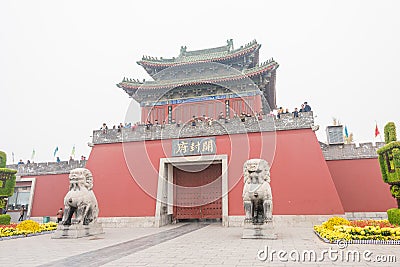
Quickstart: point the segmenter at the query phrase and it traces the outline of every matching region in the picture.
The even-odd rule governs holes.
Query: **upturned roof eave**
[[[150,58],[141,60],[136,62],[139,65],[143,67],[166,67],[182,65],[196,64],[200,63],[215,62],[219,62],[232,59],[233,58],[244,56],[248,54],[253,53],[260,49],[261,44],[256,43],[250,46],[240,49],[221,57],[214,57],[210,56],[209,58],[199,60],[187,61],[176,61],[179,57],[175,59],[166,59],[160,60],[154,59],[154,60]]]
[[[132,90],[133,89],[152,89],[171,88],[181,86],[197,85],[201,84],[221,82],[227,81],[238,80],[245,78],[250,78],[261,74],[265,72],[272,71],[278,68],[279,64],[275,62],[271,62],[272,64],[265,65],[263,66],[259,66],[255,67],[240,75],[231,76],[217,77],[209,79],[197,80],[177,81],[169,83],[155,85],[139,83],[133,83],[121,82],[116,86],[120,88]]]

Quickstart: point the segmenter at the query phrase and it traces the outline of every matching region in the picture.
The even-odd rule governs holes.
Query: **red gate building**
[[[117,85],[140,104],[142,113],[139,125],[129,128],[93,132],[93,146],[87,162],[67,162],[18,166],[17,195],[27,193],[24,202],[29,207],[28,215],[34,218],[53,216],[62,205],[64,197],[68,189],[68,171],[72,168],[83,165],[92,171],[94,178],[94,189],[100,209],[100,219],[104,224],[112,226],[162,226],[175,220],[194,219],[221,219],[224,226],[241,225],[244,217],[242,198],[244,162],[250,158],[261,158],[267,160],[271,167],[271,183],[274,205],[273,214],[277,216],[302,215],[328,215],[361,212],[383,212],[397,204],[390,194],[388,186],[381,179],[376,154],[377,147],[370,144],[328,146],[317,141],[312,112],[303,112],[297,117],[286,113],[277,118],[268,113],[276,107],[275,86],[278,63],[271,59],[263,63],[259,61],[260,44],[254,41],[234,50],[232,41],[228,40],[227,45],[209,49],[189,51],[184,46],[177,57],[169,59],[144,56],[138,63],[152,77],[152,81],[125,78]],[[15,205],[9,202],[9,213],[18,208],[19,202],[15,198]]]

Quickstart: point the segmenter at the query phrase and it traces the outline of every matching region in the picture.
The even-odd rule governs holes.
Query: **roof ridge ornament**
[[[187,47],[185,46],[181,46],[180,51],[180,56],[184,56],[185,55],[187,51]]]
[[[234,50],[233,41],[233,39],[228,39],[227,42],[228,51],[230,52],[230,51]]]

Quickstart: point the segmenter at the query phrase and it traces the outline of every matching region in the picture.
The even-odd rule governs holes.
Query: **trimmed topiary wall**
[[[385,125],[384,130],[385,141],[386,145],[381,148],[377,150],[379,162],[383,180],[386,184],[387,182],[390,186],[390,191],[393,197],[397,199],[398,208],[390,209],[387,211],[389,222],[393,224],[400,224],[400,142],[397,141],[396,128],[395,124],[392,122],[390,122]]]
[[[7,157],[6,159],[6,154],[2,151],[0,151],[0,168],[5,168],[6,166],[6,161]]]
[[[4,214],[0,215],[0,225],[6,225],[10,224],[11,218],[12,217],[8,214]]]
[[[391,209],[387,210],[388,219],[391,224],[393,224],[400,225],[400,209],[396,208]]]
[[[17,171],[11,169],[5,168],[6,164],[6,155],[4,152],[0,151],[0,211],[2,212],[5,207],[6,209],[6,203],[5,198],[12,196],[14,194],[14,190],[16,182],[16,175]]]

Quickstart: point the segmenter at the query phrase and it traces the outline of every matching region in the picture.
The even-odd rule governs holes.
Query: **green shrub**
[[[2,151],[0,151],[0,168],[5,168],[6,166],[6,153]]]
[[[393,154],[394,166],[396,168],[400,168],[400,149],[398,148],[393,148],[392,153]]]
[[[0,209],[5,209],[6,207],[7,201],[2,197],[0,197]]]
[[[377,150],[377,153],[380,154],[381,154],[387,151],[391,151],[395,148],[400,148],[400,141],[393,141],[390,143],[385,145]]]
[[[396,131],[396,127],[394,123],[395,122],[390,122],[386,124],[384,128],[385,143],[387,144],[393,141],[395,141],[397,140]]]
[[[14,192],[14,188],[16,183],[16,174],[15,176],[16,171],[14,170],[3,168],[5,169],[0,169],[0,176],[3,176],[4,178],[7,177],[5,181],[5,185],[2,184],[2,186],[0,189],[0,197],[7,197],[12,196]]]
[[[393,185],[390,187],[390,191],[391,193],[394,198],[399,199],[400,197],[400,186],[396,185]]]
[[[383,181],[390,184],[396,184],[396,183],[400,184],[400,141],[393,141],[388,144],[384,145],[384,146],[377,150],[379,163],[380,165]],[[390,167],[391,171],[388,171]],[[388,164],[387,159],[389,162]]]
[[[388,219],[391,224],[393,224],[400,225],[400,209],[396,208],[392,208],[392,209],[387,210]]]
[[[11,220],[11,216],[8,214],[2,214],[4,215],[0,215],[0,225],[9,225]]]
[[[385,159],[383,155],[384,154],[380,154],[379,153],[378,158],[380,165],[381,172],[383,180],[386,183],[388,183],[388,179],[387,170]]]

